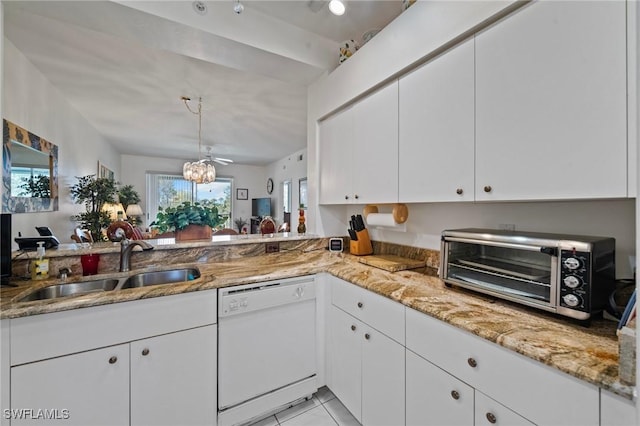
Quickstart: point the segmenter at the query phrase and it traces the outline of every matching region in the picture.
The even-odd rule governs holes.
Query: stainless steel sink
[[[71,283],[67,283],[46,287],[38,290],[30,294],[19,300],[21,302],[40,300],[51,299],[82,294],[98,292],[110,291],[114,290],[119,282],[119,279],[103,279],[101,280],[97,280]]]
[[[184,268],[180,269],[139,273],[131,276],[118,279],[106,279],[60,284],[47,287],[37,290],[18,300],[20,302],[24,302],[59,298],[69,296],[99,292],[103,292],[124,289],[167,284],[190,281],[201,277],[200,271],[196,268]]]
[[[133,275],[126,279],[121,288],[123,289],[159,285],[195,280],[200,277],[200,271],[196,268],[186,268],[184,269],[180,269],[161,271],[146,272]]]

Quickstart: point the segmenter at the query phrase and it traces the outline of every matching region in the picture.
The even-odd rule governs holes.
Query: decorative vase
[[[306,226],[305,222],[304,209],[300,209],[299,212],[299,223],[297,229],[298,234],[305,234],[306,232]]]
[[[186,227],[180,230],[175,230],[175,238],[176,242],[181,241],[211,240],[212,236],[212,228],[207,225],[201,225],[191,224]]]

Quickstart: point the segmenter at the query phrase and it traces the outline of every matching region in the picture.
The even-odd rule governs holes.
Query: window
[[[232,212],[231,194],[232,184],[232,179],[226,178],[217,178],[214,183],[196,185],[196,200],[204,204],[212,204],[216,206],[218,210],[218,214],[224,218],[225,222],[217,227],[222,228],[232,228],[231,224]]]
[[[147,173],[148,224],[151,224],[155,219],[160,208],[174,207],[186,201],[193,202],[197,201],[203,204],[211,204],[217,207],[219,215],[226,221],[218,226],[219,228],[230,227],[232,215],[231,192],[233,180],[229,178],[218,178],[211,184],[197,184],[184,180],[182,175],[177,175],[154,173]]]
[[[291,180],[287,180],[283,182],[283,212],[286,213],[290,213],[291,211],[291,197],[292,193],[291,189],[292,185],[292,181]]]

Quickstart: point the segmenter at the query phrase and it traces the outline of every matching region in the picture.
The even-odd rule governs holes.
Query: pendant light
[[[182,99],[185,105],[190,112],[198,116],[198,145],[199,161],[187,162],[183,165],[183,178],[188,181],[191,181],[198,184],[210,183],[215,181],[216,174],[215,167],[205,159],[202,158],[201,147],[201,132],[202,110],[202,105],[201,98],[199,98],[197,111],[193,111],[189,105],[190,98],[182,96]]]

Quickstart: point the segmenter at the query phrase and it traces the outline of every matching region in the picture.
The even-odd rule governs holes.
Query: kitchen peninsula
[[[34,289],[59,283],[59,279],[19,282],[17,287],[1,288],[1,319],[6,320],[103,305],[116,306],[120,303],[215,289],[237,285],[311,275],[321,276],[320,284],[328,284],[321,277],[342,280],[408,307],[407,312],[418,312],[505,348],[562,372],[587,383],[628,398],[632,398],[632,388],[618,381],[618,346],[613,322],[598,319],[588,328],[573,324],[565,319],[463,290],[447,288],[435,275],[436,257],[427,260],[427,267],[416,271],[388,272],[361,264],[357,257],[346,253],[329,253],[326,249],[329,239],[309,237],[241,238],[226,237],[224,242],[157,245],[153,251],[134,254],[132,272],[194,266],[200,270],[202,276],[192,281],[174,284],[87,294],[81,296],[29,302],[17,302]],[[57,253],[52,250],[47,253],[54,265],[71,265],[85,249],[62,249]],[[105,261],[117,264],[118,246],[97,245],[91,250],[103,254]],[[127,274],[117,272],[112,265],[105,265],[96,278],[118,277]],[[318,309],[327,309],[330,301],[319,298]],[[265,253],[271,243],[279,247],[278,253]],[[384,248],[390,251],[404,246],[389,245]],[[67,280],[83,280],[77,273]]]

